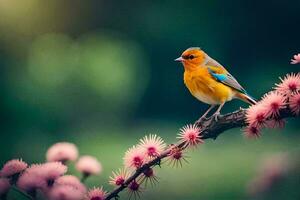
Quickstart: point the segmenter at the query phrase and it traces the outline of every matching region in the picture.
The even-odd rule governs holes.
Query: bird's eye
[[[193,55],[189,55],[188,59],[189,58],[190,59],[194,59],[196,57]]]

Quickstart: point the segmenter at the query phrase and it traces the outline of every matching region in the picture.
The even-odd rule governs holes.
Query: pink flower
[[[300,53],[299,53],[295,55],[294,55],[292,60],[291,58],[291,64],[299,64],[300,62]]]
[[[47,184],[47,186],[49,186],[51,187],[54,183],[55,180],[66,173],[67,171],[67,166],[64,165],[60,162],[47,162],[49,163],[45,163],[41,165],[40,166],[40,171],[39,173],[42,179],[44,179]]]
[[[294,94],[290,97],[289,102],[289,106],[291,110],[295,115],[299,115],[300,113],[300,92],[298,92]]]
[[[61,186],[56,186],[51,189],[48,194],[49,199],[52,200],[82,200],[84,197],[84,193],[81,191],[69,185],[59,185]]]
[[[100,163],[95,157],[86,155],[85,156],[81,156],[76,164],[76,169],[80,172],[86,176],[94,175],[98,174],[102,171],[102,167]]]
[[[246,112],[246,120],[248,124],[252,127],[256,127],[260,126],[265,125],[267,118],[266,114],[266,110],[261,102],[257,104],[253,105],[248,108]]]
[[[145,185],[146,187],[149,181],[150,183],[150,185],[153,186],[158,182],[158,179],[154,172],[153,168],[149,168],[147,169],[143,172],[143,176],[141,182],[142,184],[145,180]]]
[[[133,195],[134,199],[137,199],[137,196],[139,199],[141,191],[140,188],[140,184],[135,180],[134,180],[128,185],[127,189],[128,187],[129,197],[130,200]]]
[[[46,187],[46,183],[44,179],[41,176],[41,165],[35,165],[37,164],[33,165],[32,165],[23,172],[19,178],[17,182],[17,187],[18,187],[26,192],[32,194],[30,195],[34,195],[37,189],[41,189]]]
[[[274,118],[274,119],[267,121],[266,126],[269,128],[280,128],[280,129],[284,128],[285,124],[285,120],[284,119]]]
[[[244,129],[244,133],[246,138],[257,138],[261,136],[261,132],[259,131],[261,131],[259,127],[257,126],[250,126],[252,125],[248,126]]]
[[[63,185],[69,185],[83,192],[84,193],[86,192],[86,188],[80,181],[76,176],[70,175],[65,175],[60,177],[55,180],[54,187],[56,186]]]
[[[177,167],[180,165],[182,168],[182,161],[183,161],[187,162],[186,158],[184,156],[182,149],[178,148],[180,147],[172,147],[169,153],[168,157],[169,161],[169,165],[170,163],[174,168],[174,166]]]
[[[277,84],[276,85],[275,89],[280,93],[284,95],[290,96],[292,94],[300,90],[300,75],[299,73],[295,74],[296,73],[290,73],[292,74],[287,74],[283,79],[281,78],[280,77],[281,83]]]
[[[125,169],[120,169],[116,172],[112,172],[112,176],[110,178],[109,184],[113,185],[114,186],[118,186],[122,185],[129,176],[131,174]]]
[[[142,166],[144,164],[145,160],[145,154],[144,150],[140,147],[132,146],[134,147],[132,147],[126,151],[125,155],[123,159],[124,159],[124,163],[125,167],[130,168],[138,168]]]
[[[279,115],[280,108],[281,109],[285,107],[285,97],[279,93],[275,91],[273,91],[268,93],[263,97],[263,98],[261,102],[262,106],[265,110],[265,117],[268,118],[272,117],[272,118],[280,116]]]
[[[69,161],[74,161],[76,160],[78,156],[78,152],[77,148],[74,144],[66,142],[61,142],[53,145],[49,148],[46,154],[47,161],[50,162],[58,161],[63,162]]]
[[[27,167],[28,166],[27,163],[23,162],[22,160],[14,159],[15,160],[11,160],[7,162],[6,162],[2,169],[0,173],[2,177],[9,177],[14,175],[19,174],[24,171]]]
[[[186,146],[194,146],[194,147],[199,144],[205,142],[201,139],[200,134],[200,128],[198,128],[195,124],[193,125],[187,125],[185,126],[181,129],[180,130],[179,136],[176,138],[180,139],[181,142],[185,142],[186,144]]]
[[[0,197],[7,194],[9,190],[11,185],[10,186],[9,179],[5,178],[0,178]]]
[[[91,190],[90,189],[85,199],[86,200],[104,200],[106,195],[107,195],[107,192],[103,190],[102,186],[101,188],[95,188]]]
[[[252,195],[257,195],[260,193],[265,192],[273,188],[271,187],[275,185],[276,185],[280,179],[281,179],[287,175],[289,175],[287,173],[290,169],[290,161],[287,156],[288,155],[282,154],[277,154],[279,155],[268,156],[268,157],[262,164],[258,170],[256,177],[252,180],[248,186],[248,192]]]
[[[154,134],[155,135],[151,134],[148,136],[150,137],[146,136],[140,140],[140,146],[145,149],[146,153],[149,157],[156,157],[160,155],[164,150],[166,146],[166,145],[162,139],[162,138]]]

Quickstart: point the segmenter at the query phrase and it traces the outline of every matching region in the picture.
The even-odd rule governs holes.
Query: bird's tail
[[[248,103],[252,105],[256,104],[257,102],[254,98],[247,94],[241,93],[237,93],[236,96],[238,98],[244,101],[244,102]]]

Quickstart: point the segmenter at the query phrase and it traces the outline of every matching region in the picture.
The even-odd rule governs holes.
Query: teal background
[[[192,97],[183,84],[183,67],[174,61],[183,50],[191,46],[199,46],[228,69],[253,97],[259,98],[279,81],[278,77],[290,72],[299,72],[299,65],[289,65],[290,60],[294,54],[299,53],[300,39],[299,12],[300,2],[295,0],[283,1],[240,1],[236,0],[224,1],[215,0],[205,1],[152,1],[54,0],[50,1],[28,0],[0,0],[0,108],[1,114],[0,165],[12,158],[22,158],[29,163],[44,162],[46,149],[53,143],[61,141],[75,142],[81,154],[90,154],[97,157],[102,163],[104,170],[101,175],[88,179],[87,183],[89,187],[104,185],[107,190],[113,189],[106,184],[111,171],[121,167],[124,152],[146,134],[153,133],[159,134],[169,143],[174,142],[179,129],[183,126],[196,120],[208,107]],[[189,163],[178,169],[174,169],[166,165],[157,171],[160,182],[156,187],[143,189],[141,199],[247,199],[246,187],[264,158],[277,153],[286,152],[299,152],[299,119],[289,119],[285,129],[264,131],[263,137],[257,140],[245,140],[240,129],[229,130],[214,141],[209,140],[199,148],[187,153]],[[248,105],[235,100],[225,105],[223,114]],[[123,191],[121,198],[126,200],[127,194]],[[75,171],[72,164],[69,171]],[[288,186],[292,192],[293,185]]]

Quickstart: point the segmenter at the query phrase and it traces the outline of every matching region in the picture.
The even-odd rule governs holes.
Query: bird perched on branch
[[[185,72],[184,73],[184,82],[186,86],[189,90],[192,95],[202,102],[211,105],[209,108],[198,121],[199,122],[208,115],[208,114],[215,106],[219,105],[216,111],[212,116],[214,116],[216,121],[222,108],[226,102],[236,98],[240,99],[250,104],[255,104],[256,102],[252,97],[248,95],[246,91],[228,71],[219,63],[207,55],[204,51],[197,47],[191,47],[184,51],[180,57],[174,60],[180,62],[183,64]]]

